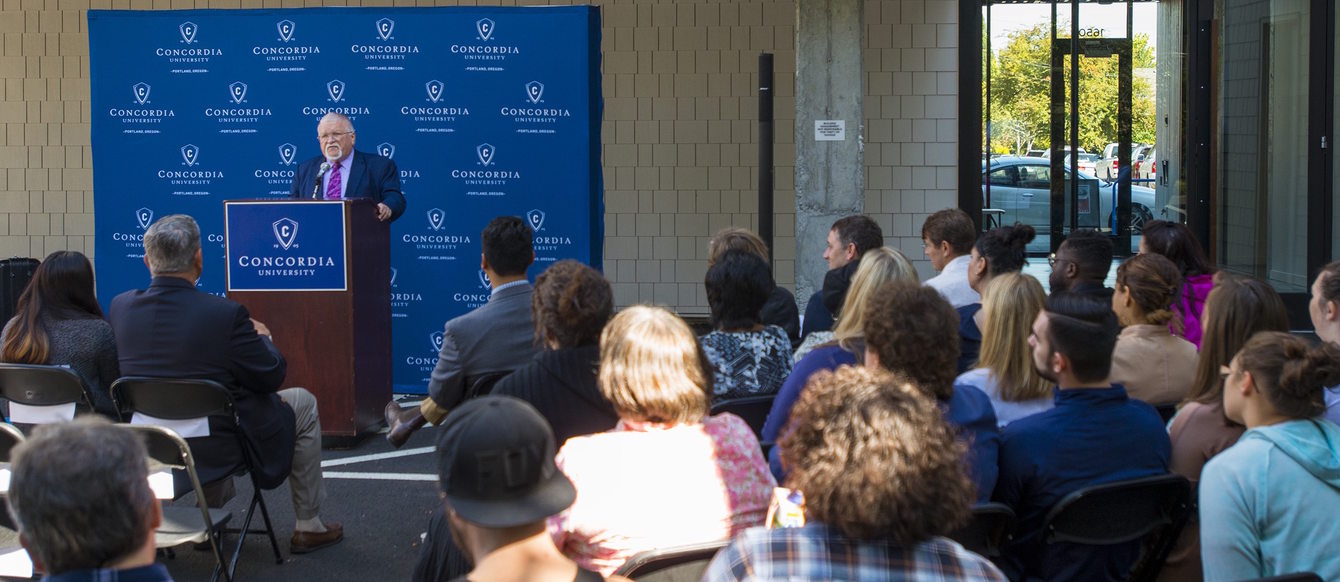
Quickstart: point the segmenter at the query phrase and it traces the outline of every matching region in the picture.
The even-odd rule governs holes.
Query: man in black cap
[[[440,564],[446,543],[454,542],[475,565],[468,578],[473,581],[561,581],[594,582],[604,580],[598,573],[585,570],[559,552],[546,528],[546,519],[568,508],[576,497],[571,481],[555,467],[556,444],[549,424],[529,403],[507,396],[486,396],[463,403],[447,416],[437,446],[437,463],[445,510],[434,514],[424,545],[425,551],[439,556],[422,556],[415,573],[416,579],[433,579],[431,570],[442,571]],[[627,580],[612,576],[610,580]]]

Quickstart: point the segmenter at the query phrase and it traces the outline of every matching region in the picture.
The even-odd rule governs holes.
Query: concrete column
[[[796,49],[796,247],[796,296],[802,311],[809,296],[820,287],[827,267],[822,257],[828,232],[836,219],[863,212],[864,171],[863,158],[863,114],[864,80],[862,63],[864,0],[797,0]],[[820,141],[816,139],[815,120],[841,120],[845,122],[845,138],[840,141]]]

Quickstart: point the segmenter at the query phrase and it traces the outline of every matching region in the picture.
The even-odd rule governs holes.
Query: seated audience
[[[1167,473],[1170,450],[1168,438],[1158,413],[1148,404],[1128,398],[1123,388],[1107,381],[1119,327],[1110,305],[1085,295],[1064,292],[1051,295],[1033,326],[1032,344],[1035,364],[1043,376],[1058,382],[1053,409],[1012,422],[1004,429],[1000,449],[1000,471],[994,499],[1011,507],[1017,516],[1014,538],[1006,544],[997,563],[1011,579],[1080,580],[1125,580],[1140,553],[1140,540],[1108,546],[1091,546],[1062,542],[1047,545],[1042,527],[1046,515],[1065,495],[1088,486]]]
[[[743,420],[727,412],[710,417],[711,377],[694,334],[680,318],[662,308],[633,305],[617,314],[601,333],[600,388],[621,418],[612,431],[568,439],[557,455],[556,463],[574,484],[578,495],[571,508],[549,520],[550,532],[560,550],[585,568],[609,575],[635,554],[648,550],[727,539],[764,520],[774,483],[756,438]]]
[[[1011,272],[995,277],[985,286],[982,299],[983,333],[982,348],[975,368],[958,376],[955,386],[967,385],[979,389],[990,398],[1000,429],[1017,419],[1053,408],[1053,383],[1041,377],[1033,363],[1032,352],[1028,342],[1034,320],[1042,309],[1046,296],[1040,283],[1033,276]]]
[[[1106,235],[1090,229],[1079,229],[1069,234],[1049,260],[1051,269],[1049,281],[1051,293],[1066,291],[1090,295],[1110,304],[1114,289],[1105,287],[1104,283],[1113,261],[1113,244],[1111,238]]]
[[[546,529],[546,519],[570,507],[576,495],[572,482],[554,466],[555,439],[543,416],[526,402],[509,397],[490,395],[468,401],[448,414],[436,447],[437,465],[445,516],[456,545],[469,556],[473,565],[467,579],[478,582],[539,581],[566,582],[596,582],[604,579],[600,574],[579,566],[559,551]],[[424,546],[439,542],[426,537]]]
[[[904,282],[892,282],[881,287],[867,303],[864,328],[866,344],[865,366],[890,370],[906,376],[928,395],[935,398],[947,421],[969,446],[965,460],[969,475],[976,486],[976,499],[981,502],[989,501],[997,478],[997,456],[1000,439],[995,414],[988,397],[981,390],[969,385],[956,385],[953,364],[957,358],[955,310],[934,289]]]
[[[1316,334],[1322,341],[1340,345],[1340,260],[1324,266],[1312,284],[1309,306],[1310,317]],[[1326,387],[1323,395],[1326,406],[1324,417],[1335,423],[1340,424],[1340,385]]]
[[[828,233],[826,247],[823,256],[830,270],[826,273],[820,290],[815,292],[808,300],[802,325],[802,340],[813,331],[831,331],[838,312],[842,306],[850,284],[862,256],[868,251],[883,246],[882,228],[869,217],[862,215],[853,215],[837,220]]]
[[[1235,443],[1246,428],[1228,418],[1223,409],[1223,383],[1220,371],[1255,333],[1263,331],[1285,331],[1289,329],[1285,307],[1281,298],[1269,285],[1256,279],[1219,273],[1216,284],[1207,298],[1201,320],[1204,341],[1199,352],[1195,375],[1185,401],[1169,425],[1172,453],[1171,470],[1196,484],[1207,461]],[[1199,539],[1199,522],[1193,519],[1183,529],[1160,574],[1160,580],[1202,579]]]
[[[894,279],[902,281],[918,282],[919,280],[916,270],[912,263],[902,252],[890,247],[883,247],[872,250],[881,254],[880,260],[885,263],[887,268],[893,270]],[[839,336],[836,328],[834,331],[816,331],[809,334],[795,352],[795,359],[798,361],[815,348],[833,341]],[[858,336],[862,332],[858,329],[853,330],[846,330],[846,337],[854,333]],[[841,315],[841,309],[834,312]],[[855,323],[851,319],[847,323]],[[841,327],[841,317],[838,325]],[[871,254],[867,252],[865,256]]]
[[[32,279],[18,299],[14,317],[6,323],[0,337],[0,360],[9,363],[52,365],[66,366],[78,375],[90,392],[94,410],[113,419],[120,418],[110,395],[110,386],[120,375],[116,343],[111,326],[103,318],[103,313],[95,296],[93,270],[89,261],[83,254],[73,251],[59,251],[49,254],[35,271]]]
[[[1006,580],[992,563],[944,536],[969,521],[973,492],[960,463],[964,449],[928,397],[910,382],[879,370],[849,367],[816,375],[798,402],[783,444],[785,464],[792,468],[790,486],[804,494],[806,523],[802,527],[773,529],[749,528],[713,559],[702,579],[711,582],[737,580]]]
[[[1340,382],[1340,347],[1327,342],[1311,347],[1306,340],[1281,332],[1261,332],[1252,337],[1224,371],[1224,409],[1229,418],[1248,427],[1238,442],[1206,464],[1199,487],[1200,530],[1205,579],[1213,581],[1263,578],[1310,571],[1324,580],[1340,580],[1340,555],[1335,552],[1340,536],[1334,520],[1340,513],[1340,427],[1319,418],[1324,410],[1322,389]]]
[[[71,422],[37,426],[31,438],[13,448],[7,502],[18,529],[19,540],[32,559],[35,569],[47,572],[43,580],[53,582],[100,581],[172,581],[166,567],[155,563],[155,531],[162,522],[162,510],[148,484],[148,466],[144,444],[133,432],[96,417],[84,417]]]
[[[1170,306],[1178,300],[1182,285],[1180,273],[1172,262],[1156,253],[1132,256],[1118,267],[1116,275],[1116,289],[1109,301],[1122,327],[1114,352],[1110,380],[1125,387],[1129,396],[1155,405],[1176,404],[1184,399],[1194,380],[1198,355],[1195,345],[1169,332],[1169,321],[1176,330],[1181,326]]]
[[[1151,253],[1163,255],[1175,264],[1182,275],[1183,285],[1179,301],[1174,304],[1174,310],[1180,314],[1184,330],[1184,337],[1200,349],[1202,341],[1200,318],[1209,294],[1215,283],[1214,277],[1216,270],[1213,265],[1206,257],[1200,244],[1185,224],[1157,220],[1146,222],[1143,228],[1139,250],[1141,254]]]
[[[574,436],[602,432],[614,427],[619,419],[613,408],[599,390],[596,372],[599,361],[599,336],[613,312],[612,290],[608,281],[595,269],[573,260],[563,260],[555,263],[537,277],[531,299],[536,343],[544,348],[532,361],[498,381],[491,393],[519,398],[534,406],[551,426],[557,441],[561,443]]]
[[[820,370],[832,370],[844,365],[860,364],[865,352],[863,337],[864,331],[865,306],[879,287],[888,282],[897,281],[917,282],[915,272],[910,263],[900,252],[888,247],[882,247],[865,255],[862,259],[837,327],[831,340],[817,346],[797,362],[774,401],[761,433],[764,442],[776,443],[790,415],[790,410],[812,374]],[[769,455],[770,469],[779,482],[785,479],[777,448],[773,447]]]
[[[517,216],[498,216],[491,220],[481,232],[481,267],[491,288],[488,302],[445,323],[438,357],[427,387],[428,396],[417,407],[403,410],[395,400],[389,401],[383,410],[388,429],[387,440],[395,447],[401,447],[414,432],[426,424],[439,424],[450,410],[472,395],[474,384],[481,378],[510,372],[530,362],[536,352],[530,297],[533,289],[525,274],[535,258],[533,243],[534,231],[526,221]]]
[[[968,281],[974,292],[982,293],[991,278],[1008,272],[1020,272],[1026,264],[1026,245],[1035,238],[1035,230],[1030,226],[1017,223],[1012,226],[994,228],[984,233],[978,238],[971,251],[968,269]],[[981,327],[982,323],[981,303],[974,303],[957,309],[959,317],[960,353],[956,367],[956,373],[962,373],[970,369],[978,359],[982,337]]]
[[[774,284],[773,289],[763,307],[760,316],[761,321],[766,325],[776,325],[784,330],[793,347],[797,346],[801,342],[799,313],[794,295],[785,287]],[[708,257],[709,270],[724,253],[731,250],[748,252],[757,256],[770,265],[770,253],[765,243],[751,231],[738,227],[728,227],[716,233],[709,242]]]
[[[980,302],[980,296],[969,284],[967,274],[971,250],[976,238],[976,227],[966,212],[957,208],[949,208],[931,214],[925,221],[921,232],[924,253],[939,274],[925,281],[926,285],[939,291],[955,309]]]
[[[270,328],[251,318],[243,305],[199,290],[195,284],[204,269],[198,224],[188,215],[170,215],[159,219],[144,233],[145,262],[153,278],[148,289],[126,291],[112,300],[108,315],[117,341],[121,372],[125,375],[212,380],[227,388],[234,402],[236,426],[211,417],[208,436],[189,439],[200,481],[206,484],[228,480],[243,464],[243,453],[236,431],[240,431],[261,488],[274,488],[288,480],[296,519],[290,549],[294,554],[312,552],[343,540],[343,524],[323,522],[318,514],[325,492],[321,468],[321,429],[316,397],[303,388],[280,389],[286,373],[286,361],[272,342]],[[178,491],[189,486],[179,474]]]
[[[792,369],[791,343],[781,327],[761,323],[760,312],[774,285],[767,263],[756,255],[739,251],[725,252],[708,270],[705,279],[706,293],[715,329],[702,337],[700,342],[714,374],[713,399],[719,401],[748,396],[775,394]]]

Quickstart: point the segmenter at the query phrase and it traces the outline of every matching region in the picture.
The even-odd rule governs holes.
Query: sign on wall
[[[319,154],[316,122],[329,111],[344,113],[355,123],[356,150],[389,158],[397,164],[408,209],[391,228],[393,381],[396,392],[425,392],[443,322],[487,302],[490,287],[480,268],[480,231],[494,215],[521,215],[534,230],[537,259],[531,278],[558,259],[573,258],[600,267],[603,232],[603,190],[599,165],[601,103],[598,8],[580,7],[325,8],[276,10],[89,11],[96,252],[99,297],[105,303],[122,291],[146,286],[150,277],[143,265],[143,232],[157,217],[187,213],[199,221],[206,263],[199,287],[215,294],[224,292],[223,199],[287,198],[297,165]]]

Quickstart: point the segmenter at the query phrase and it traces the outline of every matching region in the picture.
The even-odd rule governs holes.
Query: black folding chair
[[[970,551],[990,558],[999,557],[1001,553],[1001,547],[1009,540],[1016,514],[1007,505],[1000,503],[985,503],[973,506],[971,521],[949,536]]]
[[[0,423],[0,463],[10,463],[12,449],[25,440],[24,434],[14,425],[7,423]],[[16,526],[9,511],[2,509],[8,493],[7,489],[0,492],[0,528],[7,530],[15,530]]]
[[[771,410],[775,394],[751,396],[736,398],[720,401],[712,405],[710,413],[714,415],[724,412],[729,412],[743,419],[753,431],[756,437],[761,438],[762,429]]]
[[[242,463],[231,475],[243,472],[249,475],[253,486],[253,493],[240,529],[222,529],[222,533],[239,533],[238,542],[227,568],[230,575],[234,574],[246,536],[250,534],[265,534],[271,544],[277,564],[282,564],[283,560],[258,480],[250,447],[246,441],[230,393],[221,385],[211,380],[176,379],[139,377],[122,377],[111,386],[112,397],[119,409],[128,410],[164,420],[187,420],[205,418],[214,418],[233,425],[241,452]],[[255,511],[259,507],[266,528],[255,530],[250,528]]]
[[[6,363],[0,363],[0,396],[14,403],[36,407],[56,406],[75,403],[76,414],[93,412],[92,397],[81,378],[69,368],[58,366]],[[31,427],[34,423],[19,423],[26,427]]]
[[[468,386],[465,399],[471,399],[490,394],[494,386],[503,378],[511,374],[511,370],[488,372],[465,379]]]
[[[1322,582],[1322,578],[1318,575],[1311,572],[1300,572],[1246,581],[1244,582]]]
[[[1156,405],[1155,408],[1165,425],[1174,417],[1177,411],[1177,406],[1174,402],[1170,404],[1166,404]]]
[[[701,579],[710,562],[717,553],[728,544],[729,539],[710,542],[647,551],[636,554],[614,573],[641,582],[695,582]]]
[[[1150,580],[1155,579],[1190,512],[1190,483],[1179,475],[1167,474],[1114,482],[1083,488],[1067,495],[1051,509],[1044,521],[1044,533],[1048,544],[1063,542],[1100,546],[1119,544],[1136,540],[1155,534],[1145,556],[1134,570],[1131,580]]]
[[[232,570],[226,569],[221,547],[222,531],[231,517],[231,512],[221,509],[212,509],[208,507],[203,487],[198,478],[193,457],[186,441],[172,430],[164,427],[147,425],[122,425],[139,434],[144,441],[153,473],[155,462],[162,467],[186,472],[196,496],[197,508],[164,506],[162,523],[155,533],[155,545],[159,548],[168,548],[187,543],[207,542],[215,556],[217,564],[212,579],[217,580],[220,572],[228,582],[232,581]],[[162,500],[172,500],[174,496],[171,490],[165,493],[156,490],[155,494]]]

